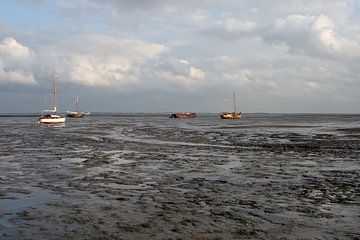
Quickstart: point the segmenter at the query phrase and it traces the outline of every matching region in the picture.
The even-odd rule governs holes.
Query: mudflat
[[[238,120],[221,120],[215,115],[202,116],[192,119],[170,119],[166,116],[91,116],[81,119],[67,119],[66,126],[49,126],[37,125],[35,117],[0,117],[0,239],[360,239],[360,115],[313,115],[249,114]]]

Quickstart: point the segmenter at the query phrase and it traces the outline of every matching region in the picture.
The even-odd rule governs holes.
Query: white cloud
[[[240,33],[253,31],[256,27],[257,25],[255,22],[251,21],[240,21],[236,19],[231,18],[225,20],[218,24],[225,32],[232,33]]]
[[[327,17],[322,15],[317,18],[312,27],[312,29],[317,35],[319,41],[323,50],[329,54],[333,54],[339,56],[343,55],[347,57],[360,57],[360,47],[359,43],[353,40],[350,40],[340,36],[337,34],[335,24]]]
[[[310,92],[312,92],[316,91],[320,87],[318,83],[311,81],[307,81],[306,85],[306,89]]]
[[[197,89],[201,86],[206,83],[205,80],[205,72],[199,68],[192,65],[188,60],[172,58],[162,60],[165,61],[157,67],[158,68],[153,69],[153,81],[155,82],[154,86],[158,86],[159,87],[164,84],[169,88],[181,89],[185,89],[193,91]]]
[[[157,59],[160,55],[169,49],[161,44],[148,43],[143,41],[126,39],[100,35],[85,35],[79,36],[74,41],[64,41],[58,52],[59,56],[67,62],[65,72],[68,72],[68,81],[82,85],[97,86],[111,86],[111,87],[132,85],[138,82],[143,66],[150,61]],[[62,52],[67,53],[62,56]]]
[[[19,43],[13,38],[5,38],[0,44],[0,83],[7,83],[30,84],[36,84],[36,82],[30,68],[34,57],[32,52],[25,46]]]
[[[252,36],[257,31],[258,25],[256,22],[252,21],[247,21],[249,20],[242,21],[235,18],[228,18],[221,20],[211,23],[212,26],[207,28],[205,32],[213,36],[215,36],[221,38],[230,38],[230,39],[243,37],[246,36]]]
[[[180,62],[180,63],[190,67],[191,68],[186,71],[188,72],[190,77],[194,79],[204,79],[205,75],[205,73],[200,69],[196,68],[192,66],[191,65],[189,61],[181,59]]]
[[[6,58],[8,61],[21,62],[26,62],[30,60],[31,58],[31,53],[29,49],[25,46],[24,46],[19,43],[13,38],[6,38],[1,42],[0,47],[0,53],[2,57],[2,58]]]
[[[190,66],[190,65],[189,61],[182,59],[181,58],[180,63]]]
[[[190,69],[190,77],[194,79],[198,79],[200,80],[204,79],[205,74],[202,70],[191,66]]]
[[[320,57],[352,60],[355,59],[360,59],[360,46],[359,42],[340,36],[333,21],[328,17],[324,15],[321,15],[317,17],[311,16],[295,15],[291,15],[286,18],[277,19],[270,30],[265,34],[264,39],[269,42],[286,44],[289,48],[289,52],[294,53],[303,53],[314,56]]]
[[[246,68],[242,69],[240,69],[231,73],[226,72],[221,74],[223,79],[226,81],[233,83],[234,83],[237,85],[243,85],[250,82],[252,80],[250,80],[253,75],[252,71],[250,69]]]
[[[68,60],[70,64],[69,73],[69,81],[77,83],[77,84],[93,86],[108,86],[112,84],[116,85],[120,85],[127,84],[133,80],[133,78],[128,72],[131,67],[131,63],[126,59],[119,57],[110,56],[107,58],[102,58],[98,56],[84,55],[71,55]]]

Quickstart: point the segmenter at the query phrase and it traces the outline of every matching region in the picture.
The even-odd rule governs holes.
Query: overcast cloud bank
[[[183,110],[190,105],[195,110],[201,112],[227,111],[232,92],[238,93],[241,110],[253,112],[360,112],[358,104],[360,88],[360,23],[359,3],[355,1],[305,1],[301,4],[297,1],[230,1],[185,1],[181,3],[158,1],[106,1],[85,0],[73,3],[66,1],[16,1],[5,1],[0,11],[4,13],[0,21],[0,27],[5,30],[0,34],[0,84],[2,91],[14,91],[25,96],[28,89],[38,85],[39,95],[48,86],[51,70],[56,70],[64,90],[73,89],[62,93],[63,108],[68,107],[71,95],[80,92],[87,97],[85,105],[91,111],[102,111],[104,104],[114,111],[126,111],[131,108],[137,111],[164,111]],[[141,99],[147,102],[153,98],[154,107],[141,109]],[[17,107],[1,103],[0,113]],[[29,112],[38,109],[38,100],[29,103]],[[17,14],[4,14],[8,9],[21,11],[22,17]],[[129,102],[127,106],[113,104],[116,99]],[[102,95],[107,91],[110,96],[101,96],[103,105],[93,95]],[[135,95],[138,99],[136,103],[130,99]]]

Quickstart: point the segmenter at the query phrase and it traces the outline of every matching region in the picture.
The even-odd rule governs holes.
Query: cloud
[[[243,85],[250,82],[253,75],[252,71],[251,70],[247,68],[242,68],[244,69],[239,69],[236,71],[231,72],[233,73],[228,73],[226,72],[221,74],[223,79],[228,82],[232,83],[236,83],[236,85]]]
[[[33,61],[34,56],[30,49],[23,45],[19,43],[13,38],[5,38],[0,44],[0,83],[7,83],[30,84],[37,84],[31,71],[31,65]]]
[[[252,21],[247,21],[249,20],[242,21],[235,18],[227,18],[222,20],[214,22],[212,27],[207,28],[205,31],[205,34],[215,36],[220,38],[237,39],[243,37],[254,36],[254,34],[258,29],[258,25],[256,22]]]
[[[198,79],[200,80],[204,79],[205,74],[202,70],[191,66],[190,69],[190,77],[194,79]]]
[[[251,21],[240,21],[236,19],[230,18],[231,19],[226,19],[218,23],[218,27],[224,31],[224,32],[232,34],[236,34],[248,32],[252,31],[256,28],[257,24],[255,22]]]
[[[316,91],[319,87],[319,84],[315,82],[311,81],[309,81],[306,83],[306,87],[308,91],[312,92]]]
[[[289,111],[296,111],[297,106],[313,101],[315,106],[321,100],[333,99],[352,102],[351,108],[357,110],[360,87],[359,53],[360,35],[356,0],[317,0],[304,2],[280,0],[266,1],[254,0],[194,1],[186,0],[179,2],[154,0],[146,1],[120,0],[116,1],[83,0],[79,1],[35,1],[31,4],[7,4],[2,11],[12,10],[14,14],[3,16],[0,23],[0,40],[12,35],[10,40],[0,42],[0,82],[31,84],[37,79],[44,88],[48,85],[50,72],[55,69],[59,76],[60,87],[81,89],[93,97],[99,92],[107,106],[110,102],[109,96],[127,96],[130,103],[135,93],[142,93],[138,101],[147,101],[145,95],[168,99],[170,104],[176,94],[195,97],[199,100],[204,97],[202,110],[216,111],[223,107],[221,101],[230,92],[236,91],[247,102],[249,112],[268,104],[264,111],[276,111],[279,105],[275,103],[280,98],[286,103],[288,99],[297,98]],[[89,100],[89,104],[98,104],[98,100]],[[116,104],[113,110],[120,110]],[[219,108],[213,108],[217,103]],[[26,26],[19,23],[26,22]]]
[[[6,62],[10,65],[24,64],[28,64],[31,60],[32,56],[31,57],[32,54],[29,49],[25,46],[24,46],[19,43],[13,38],[6,38],[1,42],[0,47],[0,52],[2,59],[6,59]]]
[[[290,53],[299,54],[306,54],[318,57],[328,58],[345,59],[349,60],[360,59],[360,47],[359,42],[340,36],[333,21],[328,17],[324,15],[321,15],[317,17],[313,16],[291,15],[286,18],[281,18],[276,20],[269,31],[265,34],[264,39],[265,41],[278,44],[287,44]]]
[[[193,66],[191,66],[190,62],[185,60],[180,60],[180,63],[186,66],[187,66],[187,73],[191,78],[196,79],[203,79],[205,75],[205,73],[200,69],[196,68]]]
[[[62,71],[68,74],[67,81],[82,85],[95,86],[108,86],[115,87],[132,85],[137,83],[140,79],[142,68],[150,61],[158,58],[163,53],[168,51],[167,47],[163,45],[136,40],[112,37],[112,36],[89,34],[91,35],[82,35],[63,42],[56,51],[59,55],[59,59],[64,62]]]
[[[165,85],[168,89],[177,89],[175,90],[184,89],[194,91],[196,90],[205,83],[205,72],[199,68],[195,67],[189,61],[182,59],[178,59],[173,57],[169,57],[162,60],[163,61],[157,67],[152,70],[152,80],[154,84],[153,87],[160,87]]]

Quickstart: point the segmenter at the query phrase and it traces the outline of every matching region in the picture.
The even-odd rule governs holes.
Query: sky
[[[245,112],[294,113],[360,113],[360,0],[196,0],[171,1],[166,0],[2,0],[0,6],[0,113],[34,113],[46,108],[51,104],[52,71],[56,71],[58,111],[75,110],[75,101],[78,94],[80,110],[95,112],[178,112],[187,111],[216,113],[232,110],[232,97],[235,92],[237,110]]]

